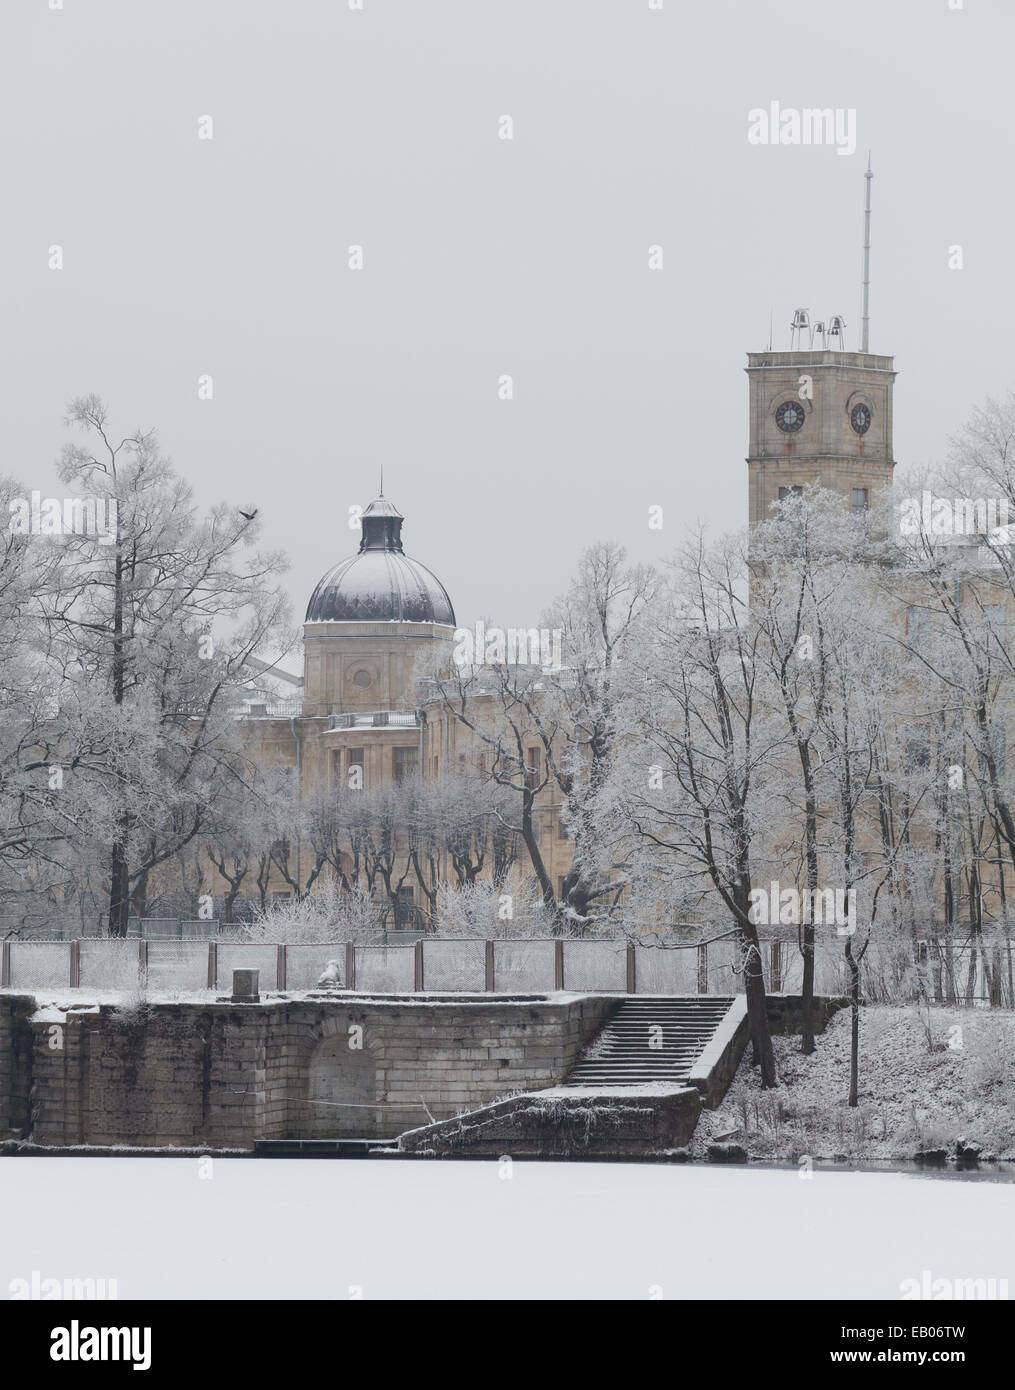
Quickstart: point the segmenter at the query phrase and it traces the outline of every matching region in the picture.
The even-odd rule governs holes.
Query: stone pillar
[[[235,969],[233,972],[232,1003],[259,1003],[259,969]]]

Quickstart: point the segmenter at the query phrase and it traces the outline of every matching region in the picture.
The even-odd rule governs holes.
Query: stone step
[[[696,1062],[702,1055],[733,1002],[732,998],[710,996],[706,998],[669,999],[633,998],[622,1002],[572,1068],[563,1084],[578,1086],[633,1085],[686,1080]]]

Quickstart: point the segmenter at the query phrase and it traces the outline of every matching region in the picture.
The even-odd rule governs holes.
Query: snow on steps
[[[656,1083],[693,1085],[702,1093],[703,1103],[710,1108],[718,1104],[732,1079],[748,1038],[746,998],[740,995],[732,997],[638,997],[622,1001],[569,1072],[564,1083],[569,1088],[610,1086],[639,1087]]]

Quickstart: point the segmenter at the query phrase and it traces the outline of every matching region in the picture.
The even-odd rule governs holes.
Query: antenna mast
[[[861,353],[869,352],[869,296],[871,193],[872,172],[869,152],[867,169],[865,175],[866,190],[864,227],[863,272],[862,328]]]

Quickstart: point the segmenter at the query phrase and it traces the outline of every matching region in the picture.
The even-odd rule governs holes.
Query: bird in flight
[[[252,512],[247,512],[242,509],[239,509],[240,515],[249,521],[251,521],[256,518],[259,509],[255,508]]]

